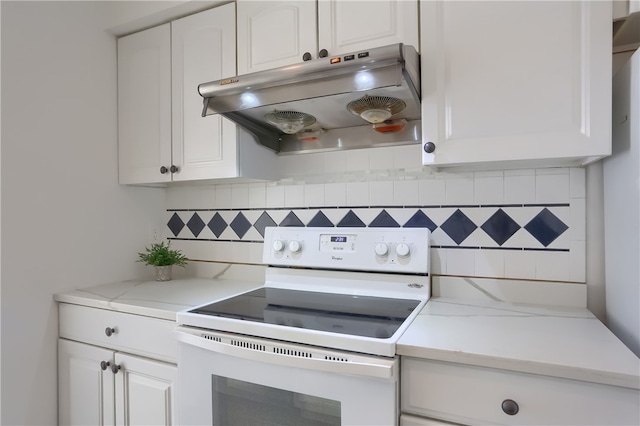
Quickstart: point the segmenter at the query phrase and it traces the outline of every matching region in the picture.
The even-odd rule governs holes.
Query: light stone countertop
[[[556,307],[487,300],[433,297],[400,339],[396,350],[399,355],[551,376],[640,389],[640,360],[584,307]],[[242,265],[218,265],[216,271],[207,278],[186,278],[163,282],[145,280],[120,282],[64,292],[53,296],[56,301],[176,321],[176,312],[260,287],[264,281],[264,267],[258,266],[252,269]]]
[[[264,282],[264,267],[253,268],[242,265],[220,265],[219,270],[210,278],[183,278],[162,282],[150,280],[133,280],[101,285],[64,292],[54,295],[54,300],[62,302],[175,321],[177,312],[216,300],[245,292],[262,286]],[[262,275],[262,282],[258,279]]]
[[[399,340],[396,351],[400,355],[524,372],[640,389],[640,359],[632,352],[586,308],[551,307],[482,300],[447,298],[432,298]]]

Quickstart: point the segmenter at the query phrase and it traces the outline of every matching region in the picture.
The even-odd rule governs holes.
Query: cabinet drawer
[[[76,305],[61,303],[59,307],[59,331],[60,337],[145,356],[175,363],[177,359],[177,345],[174,334],[175,322],[171,321],[124,313]],[[114,329],[109,337],[106,328]]]
[[[639,403],[640,391],[633,389],[499,370],[402,357],[402,370],[401,406],[403,412],[468,424],[573,424],[588,425],[639,424]],[[517,414],[508,415],[502,410],[504,400],[514,400],[518,407]]]

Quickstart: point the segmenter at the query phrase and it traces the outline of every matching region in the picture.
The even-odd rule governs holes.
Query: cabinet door
[[[172,50],[173,136],[172,140],[173,164],[178,167],[178,172],[173,174],[173,181],[194,180],[227,177],[235,177],[237,173],[237,149],[236,126],[218,115],[202,117],[203,100],[197,89],[199,84],[236,75],[235,34],[235,5],[231,3],[226,5],[180,19],[172,22]]]
[[[58,383],[59,425],[114,425],[114,375],[110,369],[102,370],[100,365],[103,361],[113,365],[114,352],[110,350],[67,340],[58,339]]]
[[[124,37],[118,39],[118,94],[119,180],[121,184],[168,182],[171,178],[170,173],[161,174],[159,169],[163,166],[168,169],[171,165],[171,78],[170,25],[167,24]]]
[[[289,1],[273,1],[237,0],[237,10],[238,16],[237,23],[238,75],[302,62],[304,53],[308,52],[313,58],[317,58],[316,2],[307,0]]]
[[[527,160],[529,165],[573,165],[584,164],[610,154],[611,64],[611,2],[574,1],[532,2],[499,1],[495,2],[421,1],[422,96],[422,128],[423,142],[431,141],[437,146],[432,154],[423,153],[423,164],[447,165]]]
[[[117,353],[115,357],[115,365],[119,367],[115,382],[116,414],[116,425],[179,425],[175,403],[177,392],[177,366],[148,359]]]
[[[396,43],[403,43],[411,45],[419,51],[418,10],[418,0],[390,0],[368,1],[320,0],[318,4],[318,19],[319,49],[326,49],[330,56],[347,53],[367,48],[383,46]]]

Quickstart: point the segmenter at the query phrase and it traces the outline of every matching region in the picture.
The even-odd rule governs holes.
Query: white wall
[[[117,183],[116,43],[113,35],[105,31],[111,6],[109,2],[2,2],[2,130],[1,184],[2,226],[1,262],[2,409],[0,423],[8,425],[53,424],[57,423],[56,372],[57,311],[51,295],[63,290],[134,277],[145,269],[136,261],[136,252],[147,243],[147,230],[150,223],[163,225],[164,189],[120,187]]]

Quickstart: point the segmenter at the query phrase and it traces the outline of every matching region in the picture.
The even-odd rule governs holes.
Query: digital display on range
[[[340,235],[332,234],[322,234],[320,237],[320,248],[321,252],[328,252],[351,253],[355,252],[356,246],[356,235],[352,234],[344,234]]]

